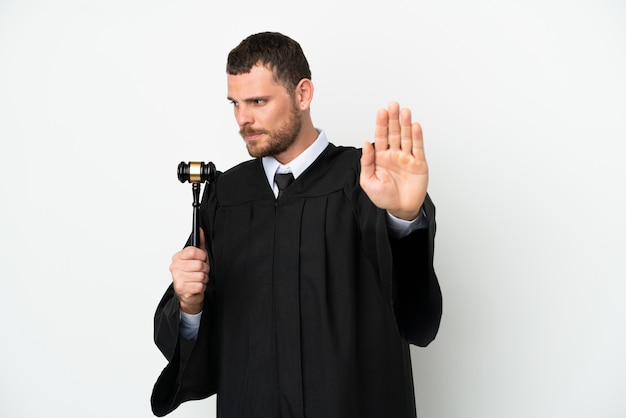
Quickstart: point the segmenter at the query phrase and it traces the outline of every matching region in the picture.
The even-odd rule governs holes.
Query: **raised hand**
[[[375,205],[380,208],[385,209],[394,216],[401,219],[412,220],[418,216],[426,195],[428,180],[428,168],[424,152],[422,132],[420,124],[411,122],[411,111],[407,108],[400,110],[399,103],[391,102],[387,109],[382,109],[378,111],[376,119],[375,138],[374,146],[368,142],[363,145],[360,181],[361,186]]]
[[[180,301],[180,307],[183,312],[190,314],[196,314],[201,312],[203,308],[204,294],[208,280],[208,275],[210,268],[208,262],[208,255],[205,249],[205,243],[204,232],[200,228],[200,247],[189,246],[174,254],[170,268],[172,276],[174,290]]]

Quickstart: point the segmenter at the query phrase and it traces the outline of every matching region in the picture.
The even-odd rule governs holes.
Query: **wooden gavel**
[[[193,203],[193,215],[192,228],[191,245],[199,248],[199,223],[198,223],[200,203],[200,187],[201,183],[212,183],[216,176],[216,170],[215,165],[211,162],[205,164],[204,162],[188,162],[190,163],[181,162],[178,166],[177,173],[179,181],[183,183],[187,181],[192,183]]]

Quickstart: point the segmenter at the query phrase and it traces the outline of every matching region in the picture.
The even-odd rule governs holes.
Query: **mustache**
[[[243,137],[250,135],[267,134],[267,130],[263,130],[255,129],[245,126],[241,128],[240,127],[239,134]]]

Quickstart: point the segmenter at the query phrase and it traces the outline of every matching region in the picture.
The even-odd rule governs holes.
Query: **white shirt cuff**
[[[202,315],[202,312],[195,314],[190,314],[186,313],[181,310],[180,313],[180,319],[179,336],[184,339],[191,340],[195,340],[197,336]]]
[[[417,218],[413,220],[409,221],[398,218],[392,215],[387,211],[388,228],[390,233],[393,238],[399,239],[409,235],[413,232],[418,229],[428,229],[428,223],[423,208],[422,208]]]

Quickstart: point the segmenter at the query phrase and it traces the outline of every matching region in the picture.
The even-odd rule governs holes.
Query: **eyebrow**
[[[231,101],[232,102],[252,102],[260,100],[265,100],[265,101],[269,100],[271,96],[267,95],[269,96],[255,96],[243,99],[244,100],[236,100],[233,98],[229,96],[227,96],[227,100]]]

